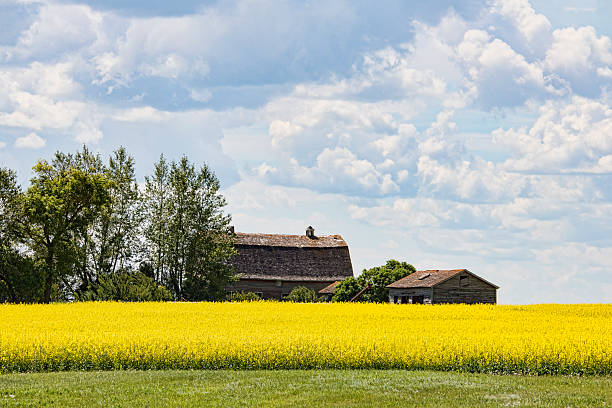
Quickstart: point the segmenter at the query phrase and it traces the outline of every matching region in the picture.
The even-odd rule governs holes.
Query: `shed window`
[[[461,286],[466,286],[468,283],[468,276],[467,276],[463,275],[465,276],[460,276],[460,282]]]

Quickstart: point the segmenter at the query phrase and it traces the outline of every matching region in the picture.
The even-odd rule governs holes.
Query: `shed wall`
[[[442,303],[469,303],[467,304],[479,303],[496,304],[496,288],[472,275],[465,273],[461,273],[448,280],[437,285],[433,289],[433,303],[437,304]],[[460,276],[464,276],[463,280]]]
[[[415,303],[432,304],[432,288],[411,288],[399,289],[389,288],[389,303]]]

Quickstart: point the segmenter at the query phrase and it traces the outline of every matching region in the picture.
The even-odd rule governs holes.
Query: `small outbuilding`
[[[329,285],[319,291],[318,294],[321,295],[324,301],[330,301],[334,294],[337,286],[342,282],[340,281],[335,281]]]
[[[470,304],[481,303],[496,304],[496,292],[499,287],[465,269],[455,269],[453,270],[425,270],[415,272],[387,286],[389,293],[389,303],[433,304],[448,303],[466,303]]]
[[[238,253],[231,261],[236,270],[239,280],[226,287],[227,292],[237,292],[242,291],[253,292],[265,299],[283,299],[295,286],[304,286],[317,292],[333,283],[354,275],[348,245],[340,235],[316,236],[313,228],[309,225],[304,235],[266,234],[237,232],[235,247]]]

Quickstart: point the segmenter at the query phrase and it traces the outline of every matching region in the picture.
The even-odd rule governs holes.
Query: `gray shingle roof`
[[[237,275],[243,279],[258,280],[313,281],[327,283],[342,280],[353,275],[352,266],[348,246],[340,235],[319,236],[312,238],[302,235],[244,233],[238,232],[236,236],[236,248],[238,253],[231,261],[235,267]]]
[[[311,238],[304,235],[265,234],[253,233],[245,233],[237,232],[236,235],[237,240],[236,245],[261,246],[284,247],[291,247],[302,248],[306,247],[321,248],[348,247],[346,243],[340,235],[318,236]]]

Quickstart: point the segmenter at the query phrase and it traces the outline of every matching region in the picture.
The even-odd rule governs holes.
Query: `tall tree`
[[[96,169],[97,165],[84,148],[81,158],[57,152],[52,163],[40,159],[33,169],[35,174],[23,198],[24,213],[27,223],[26,231],[29,245],[42,266],[45,275],[43,301],[47,303],[51,300],[51,292],[53,284],[63,284],[70,288],[67,278],[73,273],[75,264],[79,263],[79,253],[75,242],[76,238],[85,236],[87,230],[104,205],[110,202],[108,191],[109,182],[106,176]]]
[[[7,168],[0,168],[0,248],[12,248],[15,243],[19,240],[21,235],[19,210],[19,203],[21,194],[21,190],[17,184],[15,172]]]
[[[161,283],[167,282],[168,244],[168,219],[170,198],[169,167],[162,153],[159,160],[154,166],[154,171],[153,175],[149,177],[145,177],[145,187],[142,199],[144,220],[143,225],[143,231],[144,239],[146,243],[143,252],[143,257],[153,272],[154,280]]]
[[[145,230],[149,259],[156,279],[170,287],[176,299],[203,300],[220,298],[223,294],[224,286],[233,278],[233,270],[227,260],[234,255],[233,237],[226,232],[231,218],[223,213],[223,208],[226,204],[224,198],[219,193],[220,184],[213,172],[205,165],[198,169],[184,157],[177,163],[173,162],[168,166],[163,156],[156,165],[154,175],[146,179],[144,199],[147,217],[147,226]]]
[[[22,193],[16,181],[16,175],[12,170],[5,168],[0,168],[0,302],[7,301],[14,303],[38,301],[41,296],[40,271],[26,252],[23,246],[23,224],[21,214]]]
[[[234,269],[229,263],[229,259],[236,254],[234,247],[234,236],[227,232],[232,217],[222,212],[227,203],[224,198],[219,192],[220,184],[215,174],[204,164],[198,171],[190,172],[193,178],[191,183],[192,193],[188,195],[192,200],[189,206],[189,240],[183,263],[184,267],[184,281],[181,296],[189,300],[217,300],[225,297],[225,285],[234,279]]]
[[[96,277],[101,274],[113,273],[131,266],[134,256],[138,251],[138,245],[139,241],[138,230],[141,220],[138,185],[136,181],[133,158],[127,154],[125,148],[121,147],[109,158],[108,166],[103,170],[110,183],[108,191],[110,196],[110,201],[108,205],[103,207],[92,225],[91,238],[93,245],[90,246],[91,254],[91,261]]]

